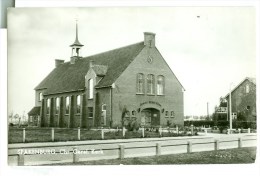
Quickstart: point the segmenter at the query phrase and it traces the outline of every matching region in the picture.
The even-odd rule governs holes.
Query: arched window
[[[164,84],[165,86],[164,76],[160,75],[157,77],[157,95],[164,95],[164,86],[165,88]]]
[[[55,110],[55,114],[58,114],[59,113],[60,105],[60,98],[56,98],[56,103]]]
[[[144,93],[144,74],[140,73],[138,73],[137,76],[137,93],[142,94]]]
[[[68,97],[66,97],[65,102],[65,114],[69,114],[70,102],[70,98]]]
[[[173,111],[171,111],[171,118],[175,118],[175,112]]]
[[[94,86],[93,79],[89,79],[88,81],[89,95],[89,99],[93,99],[94,91]]]
[[[79,94],[77,97],[77,108],[76,112],[79,114],[81,111],[81,98]]]
[[[47,99],[47,114],[50,114],[50,99]]]
[[[147,74],[147,94],[154,94],[155,92],[155,79],[153,74],[149,74],[148,76]]]
[[[41,91],[39,94],[39,99],[37,100],[42,101],[43,96]]]
[[[246,93],[249,93],[250,89],[249,85],[247,83],[246,88]]]

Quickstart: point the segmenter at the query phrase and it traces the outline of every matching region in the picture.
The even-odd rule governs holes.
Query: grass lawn
[[[26,128],[26,141],[27,143],[32,142],[51,142],[51,128]],[[71,128],[65,129],[55,128],[55,137],[54,141],[77,141],[78,139],[78,133],[77,129],[69,129]],[[142,134],[140,130],[136,132],[128,131],[126,131],[125,136],[124,138],[122,132],[123,131],[115,131],[105,132],[104,137],[104,139],[123,139],[138,138],[142,138]],[[9,144],[14,143],[22,143],[23,133],[23,129],[21,128],[9,128],[8,139]],[[101,131],[99,130],[93,130],[81,129],[81,134],[80,136],[82,141],[85,140],[101,140]],[[178,134],[170,132],[162,132],[162,137],[187,136],[187,134]],[[159,133],[154,131],[145,131],[145,138],[158,137],[159,137]]]
[[[120,160],[121,159],[104,160],[90,161],[74,163],[70,163],[54,164],[57,165],[117,165],[121,164],[126,165],[156,165],[165,164],[163,165],[172,164],[236,164],[253,163],[255,162],[256,154],[256,147],[248,147],[248,148],[220,150],[218,151],[211,151],[199,152],[188,154],[187,153],[183,154],[163,155],[158,157],[154,156],[146,157],[128,158]]]

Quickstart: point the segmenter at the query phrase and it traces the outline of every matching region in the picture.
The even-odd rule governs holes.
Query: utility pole
[[[232,107],[231,94],[231,90],[232,82],[230,85],[229,101],[229,114],[230,118],[229,116],[230,120],[230,132],[231,134],[232,126]]]
[[[209,102],[207,102],[207,117],[209,121]]]

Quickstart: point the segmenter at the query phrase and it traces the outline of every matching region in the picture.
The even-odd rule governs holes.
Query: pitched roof
[[[97,76],[105,76],[107,72],[108,67],[104,65],[93,65],[92,69],[93,69]]]
[[[243,83],[247,80],[252,83],[256,85],[256,78],[248,77],[247,77],[242,81],[235,87],[233,89],[231,92],[232,93],[234,91]],[[225,97],[225,98],[229,97],[229,93],[230,94],[229,92]],[[233,94],[231,94],[231,95],[232,95]]]
[[[86,57],[78,60],[73,64],[66,62],[58,67],[52,70],[52,72],[34,89],[37,90],[42,89],[46,89],[45,94],[50,94],[73,91],[82,90],[85,88],[85,76],[89,69],[89,62],[93,61],[95,65],[100,65],[107,66],[106,76],[100,81],[96,87],[103,87],[112,85],[115,81],[128,66],[141,51],[145,46],[143,42],[138,43],[134,44],[102,53],[95,55]]]
[[[36,106],[32,108],[28,113],[29,116],[34,115],[40,115],[40,106]]]

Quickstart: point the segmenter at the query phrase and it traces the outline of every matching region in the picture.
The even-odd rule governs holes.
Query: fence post
[[[239,137],[238,142],[238,148],[242,148],[242,139],[243,138]]]
[[[162,155],[161,154],[161,144],[160,143],[156,143],[156,156]]]
[[[214,147],[215,151],[219,150],[219,140],[215,140]]]
[[[23,128],[23,143],[25,143],[26,137],[25,128]]]
[[[248,133],[252,132],[251,131],[249,127],[248,129]]]
[[[101,132],[101,139],[104,139],[104,129],[102,127]]]
[[[159,137],[163,136],[162,135],[162,129],[160,125],[159,130]]]
[[[193,125],[191,125],[191,134],[193,137]]]
[[[142,136],[144,139],[144,127],[142,127]]]
[[[125,136],[125,128],[124,126],[122,130],[123,136],[124,138]]]
[[[79,161],[79,156],[77,154],[77,148],[75,147],[73,147],[73,163],[75,163]]]
[[[78,128],[78,139],[79,141],[81,136],[80,127],[78,127]]]
[[[204,128],[205,135],[207,135],[207,130],[208,129]]]
[[[119,157],[120,159],[124,159],[124,146],[125,145],[121,144],[119,146]]]
[[[193,142],[189,141],[187,143],[187,153],[191,153],[192,151],[192,143]]]
[[[179,134],[179,129],[177,125],[176,128],[177,134]]]
[[[24,154],[18,154],[18,166],[24,166]]]
[[[54,140],[54,128],[52,128],[51,131],[51,138],[53,142]]]

